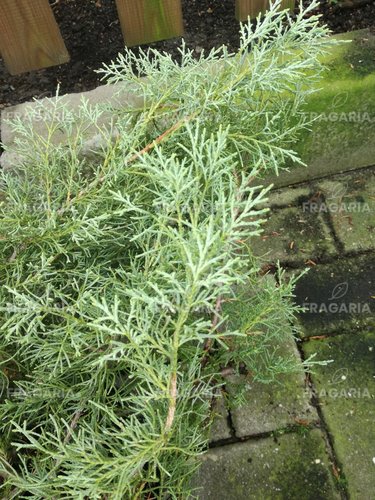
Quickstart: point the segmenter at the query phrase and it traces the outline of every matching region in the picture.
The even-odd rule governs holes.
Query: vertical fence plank
[[[294,10],[294,9],[296,5],[296,0],[283,0],[281,6],[282,9],[285,9]]]
[[[116,0],[117,7],[121,25],[126,45],[132,46],[175,37],[183,35],[183,24],[181,0]]]
[[[246,21],[249,16],[252,19],[256,17],[259,13],[263,13],[268,9],[269,5],[269,0],[236,0],[236,19],[240,21]],[[295,0],[283,0],[280,5],[280,9],[294,9],[295,4]]]
[[[69,61],[69,56],[48,0],[0,0],[0,52],[7,68],[11,74],[16,74],[63,63]]]

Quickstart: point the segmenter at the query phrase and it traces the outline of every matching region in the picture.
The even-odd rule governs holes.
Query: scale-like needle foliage
[[[224,365],[237,369],[245,364],[259,380],[270,381],[280,372],[295,369],[290,360],[267,354],[273,341],[281,343],[292,334],[292,283],[276,285],[260,275],[258,263],[251,254],[251,239],[260,234],[266,191],[258,186],[263,173],[279,171],[286,160],[298,160],[291,148],[299,130],[306,126],[300,108],[322,69],[318,59],[329,45],[326,29],[319,27],[316,16],[305,18],[303,10],[293,21],[275,5],[257,25],[242,25],[240,52],[231,56],[224,47],[198,59],[183,45],[180,63],[175,63],[169,55],[152,51],[135,56],[128,50],[102,72],[113,83],[121,83],[138,97],[139,107],[124,106],[113,111],[113,124],[102,126],[104,110],[84,104],[74,115],[60,98],[48,103],[47,135],[38,134],[32,127],[36,116],[46,112],[41,103],[27,119],[12,122],[18,137],[16,169],[1,173],[0,238],[0,354],[2,373],[1,429],[4,437],[0,458],[5,497],[82,499],[188,498],[189,480],[197,465],[197,457],[207,446],[212,398],[221,382],[220,371]],[[247,294],[248,313],[244,324],[227,322],[231,301],[242,298],[243,289]],[[88,154],[87,131],[97,139],[96,150]]]

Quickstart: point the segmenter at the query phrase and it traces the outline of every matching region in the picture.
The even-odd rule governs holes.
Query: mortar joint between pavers
[[[321,335],[313,336],[315,335],[309,336],[299,337],[298,340],[301,344],[306,344],[312,341],[323,342],[328,339],[339,337],[343,337],[353,335],[353,328],[351,325],[351,327],[347,329],[343,328],[336,330],[329,331]],[[362,326],[361,329],[365,328],[367,328]]]
[[[330,236],[331,236],[335,246],[338,253],[337,257],[343,256],[345,251],[343,242],[340,239],[335,230],[332,218],[330,211],[323,211],[321,215],[322,215],[323,223],[327,226]],[[327,201],[324,193],[320,193],[321,198],[323,203],[326,203]],[[319,192],[319,188],[317,184],[313,183],[312,185],[315,191],[315,192]]]
[[[283,435],[298,434],[302,429],[307,432],[316,429],[322,429],[320,420],[310,421],[308,424],[288,424],[280,428],[248,435],[237,437],[237,436],[229,438],[211,442],[210,441],[208,449],[213,449],[231,445],[234,444],[239,444],[251,441],[258,441],[263,439],[272,438],[275,440],[279,436]]]
[[[222,387],[222,391],[224,396],[224,402],[227,413],[227,424],[229,428],[230,432],[231,438],[236,439],[237,439],[235,428],[232,417],[231,410],[230,406],[227,404],[229,396],[229,393],[227,389],[226,385],[225,383]]]
[[[326,450],[331,462],[333,476],[336,478],[335,485],[340,495],[342,500],[349,500],[349,494],[346,486],[345,475],[343,471],[343,467],[339,460],[335,451],[333,438],[330,432],[322,411],[317,391],[310,372],[305,370],[306,383],[310,389],[311,394],[310,403],[316,410],[319,421],[319,426],[326,444]],[[296,339],[297,348],[303,364],[305,364],[306,358],[302,348],[302,342]],[[339,478],[345,480],[339,483],[338,482]]]

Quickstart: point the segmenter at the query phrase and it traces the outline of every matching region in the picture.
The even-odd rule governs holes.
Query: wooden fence
[[[69,56],[49,2],[49,0],[0,0],[0,53],[8,70],[12,75],[69,62]],[[175,37],[183,36],[183,17],[181,0],[115,0],[126,46],[132,46]],[[235,9],[234,14],[239,21],[245,21],[249,15],[252,19],[268,8],[268,0],[235,0]],[[294,8],[295,0],[282,0],[281,8]]]

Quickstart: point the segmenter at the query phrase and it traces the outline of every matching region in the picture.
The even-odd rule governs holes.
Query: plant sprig
[[[241,27],[241,47],[237,55],[229,54],[225,46],[197,59],[183,44],[180,63],[154,50],[136,56],[127,50],[102,71],[110,83],[120,83],[138,96],[138,108],[113,109],[111,125],[102,125],[104,109],[84,103],[74,115],[60,98],[36,106],[27,118],[11,123],[19,139],[16,146],[17,169],[1,173],[0,234],[0,347],[3,378],[2,427],[5,438],[0,460],[4,494],[28,498],[122,499],[145,498],[187,498],[190,493],[190,479],[208,442],[211,404],[225,367],[238,370],[244,362],[258,380],[273,381],[277,374],[296,369],[289,360],[270,355],[270,342],[280,344],[293,333],[293,283],[275,283],[260,275],[258,262],[251,253],[251,241],[260,235],[266,209],[260,208],[270,188],[262,188],[260,178],[268,172],[278,172],[288,159],[299,161],[292,147],[299,131],[308,126],[300,109],[322,69],[319,57],[330,47],[326,29],[319,26],[317,16],[303,17],[317,5],[313,2],[293,20],[275,4],[257,25],[246,24]],[[48,111],[47,136],[37,132],[32,125],[35,116]],[[231,322],[239,301],[248,311]]]

